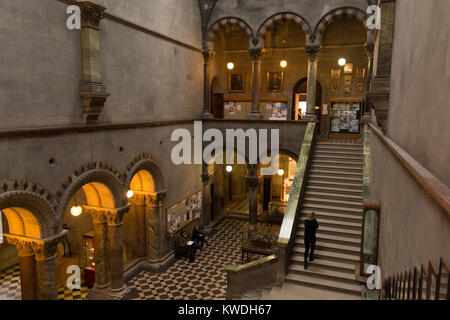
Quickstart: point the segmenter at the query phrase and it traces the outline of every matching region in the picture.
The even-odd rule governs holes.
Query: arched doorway
[[[307,104],[307,78],[305,77],[297,81],[293,89],[293,95],[292,118],[294,120],[301,120],[306,112]],[[317,81],[316,88],[316,99],[315,106],[319,106],[319,109],[316,109],[316,113],[317,119],[320,119],[321,110],[322,106],[322,87],[319,81]]]

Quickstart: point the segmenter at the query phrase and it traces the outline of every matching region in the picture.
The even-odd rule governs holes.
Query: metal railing
[[[413,270],[409,270],[387,278],[383,283],[382,299],[387,300],[450,300],[450,270],[447,264],[443,258],[440,258],[439,265],[439,270],[430,259],[427,270],[422,264],[419,271],[417,267],[414,267]]]

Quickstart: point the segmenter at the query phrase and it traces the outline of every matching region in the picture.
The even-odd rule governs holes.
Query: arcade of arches
[[[67,28],[67,5],[73,1],[47,0],[30,4],[28,0],[0,1],[0,38],[7,44],[0,54],[0,151],[3,157],[0,169],[0,299],[216,299],[253,297],[259,299],[296,298],[351,299],[389,297],[388,289],[379,295],[361,289],[369,263],[382,267],[385,289],[392,283],[389,277],[430,262],[449,261],[449,168],[441,164],[449,163],[448,91],[450,63],[447,34],[449,3],[438,0],[426,9],[419,0],[207,0],[110,2],[97,0],[76,2],[81,8],[81,30]],[[279,131],[278,164],[270,176],[262,173],[270,167],[260,150],[255,162],[234,145],[223,146],[223,154],[234,151],[234,163],[215,162],[175,165],[170,154],[178,142],[173,139],[175,129],[187,130],[193,138],[192,152],[199,148],[194,121],[225,137],[230,129]],[[315,262],[307,262],[304,222],[314,211],[320,224]],[[189,240],[194,228],[203,232],[209,242],[190,264],[184,259],[193,251]],[[368,4],[381,7],[380,29],[371,29],[366,25]],[[188,272],[202,274],[205,281],[186,281]],[[262,288],[281,286],[281,291],[257,296]],[[424,27],[407,24],[413,15]],[[415,239],[411,234],[427,235],[427,240]],[[252,149],[246,138],[246,151]]]

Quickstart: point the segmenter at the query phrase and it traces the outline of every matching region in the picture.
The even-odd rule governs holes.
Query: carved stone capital
[[[374,43],[366,43],[365,46],[366,53],[369,59],[372,59],[374,55],[375,46]]]
[[[15,246],[17,250],[19,258],[20,257],[25,257],[34,255],[35,253],[30,241],[22,240],[21,240],[17,238],[10,237],[9,235],[5,234],[6,241],[10,244]]]
[[[202,173],[201,176],[203,184],[208,184],[212,177],[212,175],[208,173]]]
[[[82,207],[84,212],[92,216],[94,225],[95,224],[103,224],[107,222],[106,215],[107,210],[103,208],[99,207],[95,207],[83,205]]]
[[[214,51],[206,50],[204,51],[203,52],[204,63],[206,64],[209,64],[212,58],[214,57],[215,53]]]
[[[249,54],[254,62],[258,62],[264,55],[265,54],[265,50],[263,44],[263,40],[260,38],[254,38],[250,40]]]
[[[250,189],[251,188],[256,188],[258,185],[259,180],[258,177],[252,176],[246,176],[245,178],[246,182]]]
[[[305,46],[305,51],[309,56],[310,60],[315,60],[317,56],[320,51],[320,47],[318,46],[307,46],[306,48]]]
[[[83,1],[78,3],[81,11],[81,22],[83,28],[88,28],[99,29],[100,20],[104,18],[104,11],[107,9],[104,7],[89,1]]]
[[[106,102],[107,98],[110,94],[106,92],[106,88],[103,84],[99,83],[90,83],[82,82],[80,85],[80,95],[82,100],[83,118],[83,122],[86,124],[95,124],[97,121],[101,113]]]
[[[127,205],[127,206],[113,210],[108,210],[106,213],[107,222],[108,226],[118,226],[123,224],[124,217],[127,212],[129,211],[129,205]]]

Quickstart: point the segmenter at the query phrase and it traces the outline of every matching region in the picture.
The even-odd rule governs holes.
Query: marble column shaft
[[[109,258],[110,280],[110,284],[109,291],[113,292],[118,292],[122,291],[126,289],[126,287],[123,276],[123,227],[122,229],[123,221],[123,217],[126,212],[128,212],[128,207],[122,208],[117,211],[112,211],[107,213],[107,222],[109,246]]]
[[[20,276],[21,294],[22,300],[37,300],[37,290],[36,267],[35,254],[30,244],[22,242],[21,244],[16,246],[18,252],[20,269]]]
[[[211,181],[211,176],[207,171],[207,165],[206,168],[206,172],[204,167],[203,172],[201,176],[202,177],[203,187],[202,209],[203,211],[203,226],[207,226],[210,224],[211,218],[211,201],[212,201],[210,193],[211,193],[211,186],[210,179]]]
[[[259,46],[249,49],[249,53],[253,61],[253,72],[252,103],[252,109],[251,113],[249,117],[251,119],[262,119],[262,116],[260,110],[261,81],[262,58],[265,52],[263,48],[259,44]]]
[[[308,63],[308,67],[307,90],[307,107],[306,118],[310,121],[316,121],[315,107],[316,101],[317,77],[317,66],[318,64],[317,55],[319,52],[319,47],[307,47],[305,50],[309,56]]]
[[[204,63],[204,94],[203,109],[203,113],[205,117],[210,117],[211,113],[211,108],[210,103],[211,99],[210,84],[210,78],[211,60],[214,54],[210,51],[205,51],[204,53],[203,51]]]
[[[258,207],[257,202],[257,191],[258,181],[257,170],[249,169],[249,173],[248,174],[245,178],[249,189],[249,232],[252,232],[256,231],[257,227],[257,211]]]

